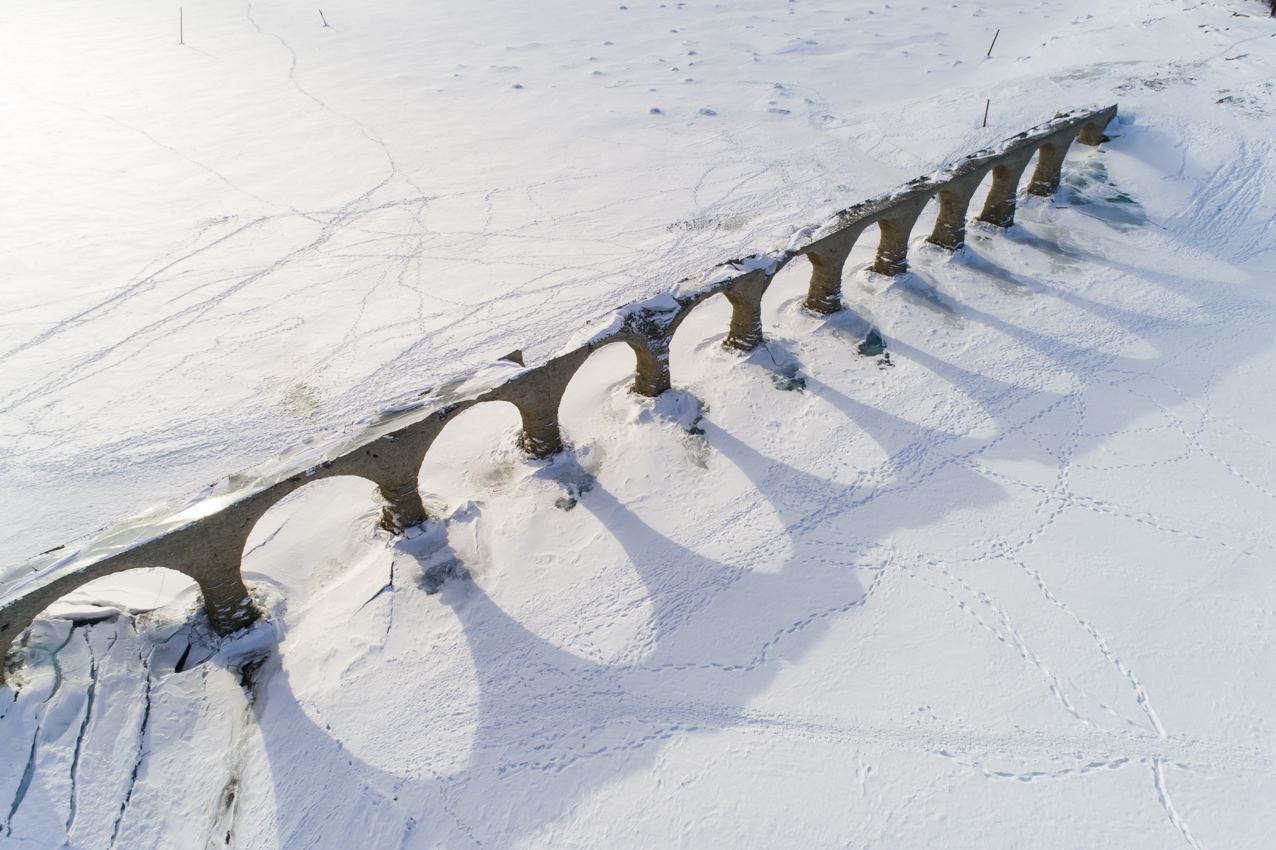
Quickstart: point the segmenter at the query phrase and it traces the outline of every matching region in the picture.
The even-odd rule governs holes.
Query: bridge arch
[[[498,399],[488,399],[468,406],[447,417],[432,440],[417,471],[419,496],[427,506],[441,503],[451,509],[464,500],[474,498],[478,490],[499,486],[501,475],[510,472],[522,454],[523,417],[514,402]]]
[[[45,653],[38,650],[55,653],[57,648],[31,646],[29,642],[40,629],[40,621],[63,621],[70,624],[70,629],[132,613],[142,613],[175,604],[198,603],[198,586],[190,577],[175,569],[164,567],[135,567],[91,580],[53,600],[31,618],[31,622],[16,635],[13,645],[16,651],[8,659],[13,667],[32,663]],[[28,650],[37,651],[34,659]]]
[[[804,303],[809,291],[809,282],[814,272],[814,264],[810,256],[804,254],[793,257],[787,264],[774,275],[761,301],[761,310],[764,334],[768,328],[778,327],[782,321],[785,312],[793,306],[795,302]],[[840,279],[838,289],[840,293]]]
[[[82,585],[51,603],[36,619],[48,616],[71,620],[76,623],[106,618],[114,608],[122,612],[146,612],[183,602],[199,604],[199,585],[186,574],[170,567],[137,567],[97,578]],[[99,613],[92,610],[94,606],[101,606]]]
[[[839,311],[842,306],[841,295],[847,261],[868,224],[855,223],[805,249],[803,253],[810,263],[811,275],[804,306],[812,312],[826,315]]]
[[[653,393],[638,393],[637,387],[639,362],[639,353],[651,350],[636,344],[626,344],[626,340],[613,338],[594,348],[577,369],[565,388],[559,407],[560,425],[569,441],[577,445],[581,445],[591,432],[591,425],[612,394],[623,386],[640,395],[651,396]],[[666,356],[664,360],[666,381],[668,372]]]
[[[202,604],[214,631],[223,636],[249,625],[260,616],[243,581],[242,562],[246,541],[261,517],[278,502],[305,485],[334,475],[330,464],[287,478],[209,515],[193,518],[191,523],[76,569],[73,561],[66,570],[52,573],[48,578],[0,607],[0,658],[41,613],[53,603],[95,580],[140,568],[168,568],[186,576],[198,585]],[[187,509],[198,511],[199,502]],[[180,512],[173,521],[180,521]]]
[[[337,474],[310,480],[274,503],[258,518],[246,536],[241,558],[241,574],[246,582],[263,581],[280,589],[286,597],[308,592],[330,576],[332,559],[342,563],[344,549],[356,536],[363,540],[372,527],[378,525],[384,501],[375,483],[360,475]],[[274,553],[268,558],[262,558],[267,551]]]
[[[933,196],[929,194],[913,198],[899,204],[884,213],[876,221],[880,234],[876,259],[872,267],[873,272],[891,277],[900,274],[908,269],[907,261],[909,240],[915,224]]]
[[[702,351],[709,346],[716,344],[725,345],[729,336],[729,329],[735,309],[724,291],[704,294],[685,306],[682,312],[668,330],[670,376],[678,375],[684,384],[694,377],[700,369],[696,365]]]

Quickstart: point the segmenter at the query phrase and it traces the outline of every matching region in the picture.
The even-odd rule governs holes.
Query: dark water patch
[[[237,670],[240,686],[246,691],[251,692],[255,686],[258,673],[271,656],[270,651],[261,651],[248,654],[238,662]]]
[[[798,371],[798,364],[794,361],[781,366],[778,370],[771,373],[770,377],[775,387],[782,391],[803,391],[806,386],[806,379]]]
[[[863,356],[870,357],[877,357],[883,355],[886,348],[885,343],[879,332],[875,327],[871,327],[868,332],[864,340],[858,347],[858,353]]]
[[[468,578],[469,574],[464,564],[460,559],[454,557],[423,570],[420,581],[420,586],[428,596],[439,593],[446,582],[455,578]]]
[[[1064,174],[1061,187],[1056,197],[1085,215],[1101,221],[1119,231],[1125,232],[1146,225],[1148,221],[1145,209],[1141,204],[1110,181],[1106,167],[1102,161],[1093,158],[1075,169],[1070,169]]]

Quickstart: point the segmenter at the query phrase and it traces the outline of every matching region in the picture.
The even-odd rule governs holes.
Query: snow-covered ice
[[[1015,228],[973,227],[957,255],[921,243],[934,209],[915,228],[910,273],[891,279],[867,273],[873,239],[856,246],[843,284],[850,310],[821,320],[800,311],[806,261],[782,270],[763,304],[768,343],[745,357],[721,349],[729,310],[720,296],[698,307],[673,339],[673,391],[651,401],[626,393],[634,355],[617,345],[596,353],[571,384],[561,416],[570,451],[535,463],[518,452],[514,408],[494,403],[463,412],[429,452],[420,487],[435,519],[399,539],[377,533],[369,483],[341,478],[311,484],[268,513],[249,540],[244,569],[268,618],[229,640],[210,635],[187,580],[166,570],[108,580],[64,599],[33,627],[25,664],[0,693],[0,847],[990,846],[1263,847],[1276,829],[1273,506],[1276,496],[1273,279],[1276,274],[1276,25],[1258,0],[891,2],[338,4],[317,9],[288,1],[185,4],[181,46],[175,6],[71,1],[13,5],[0,32],[2,332],[0,533],[9,565],[219,478],[521,348],[539,362],[614,307],[696,285],[726,259],[775,253],[832,214],[1078,105],[1118,102],[1122,116],[1101,148],[1074,147],[1054,198],[1022,198]],[[858,353],[870,323],[886,339],[884,354]]]

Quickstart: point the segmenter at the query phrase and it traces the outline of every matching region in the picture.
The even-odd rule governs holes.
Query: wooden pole
[[[323,14],[321,8],[319,11],[324,28],[329,26],[326,21],[326,19]]]
[[[990,104],[990,99],[986,100],[986,105],[985,110],[982,127],[986,128],[987,124],[987,120]]]
[[[184,44],[184,11],[182,7],[179,7],[179,44]]]
[[[999,28],[995,34],[991,44],[986,55],[986,58],[990,57],[993,47],[999,35]]]

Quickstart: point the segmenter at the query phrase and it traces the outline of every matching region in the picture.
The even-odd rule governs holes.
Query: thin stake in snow
[[[179,44],[184,44],[184,11],[182,7],[179,7]]]
[[[987,120],[990,104],[990,98],[986,102],[985,112],[983,119],[982,127],[986,128],[987,124]]]
[[[323,14],[321,9],[317,11],[319,11],[324,28],[329,26],[326,21],[326,19]]]
[[[986,58],[990,57],[993,47],[999,35],[999,28],[995,34],[991,44],[986,55]]]

